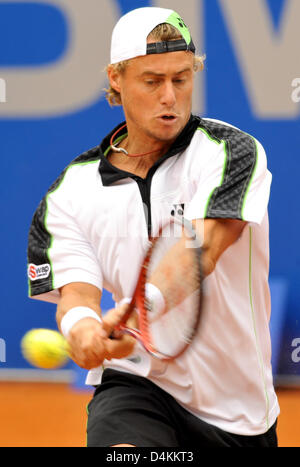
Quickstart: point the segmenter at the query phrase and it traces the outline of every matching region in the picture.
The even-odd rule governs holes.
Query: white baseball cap
[[[195,53],[195,48],[188,28],[181,17],[175,11],[168,9],[152,7],[134,9],[122,17],[120,19],[113,30],[111,48],[111,65],[122,61],[149,54],[172,52],[182,50],[188,50]],[[182,37],[179,41],[160,42],[152,44],[147,44],[147,38],[156,26],[163,23],[167,23],[172,25],[177,28]]]

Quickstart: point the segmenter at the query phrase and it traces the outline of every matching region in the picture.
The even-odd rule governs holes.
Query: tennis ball
[[[25,334],[21,342],[21,348],[24,358],[32,365],[39,368],[48,369],[52,369],[59,368],[65,365],[69,359],[67,343],[63,336],[57,331],[46,329],[32,329]]]

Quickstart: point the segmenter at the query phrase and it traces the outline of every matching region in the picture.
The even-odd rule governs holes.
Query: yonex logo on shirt
[[[29,264],[28,269],[28,277],[32,280],[30,281],[34,281],[47,278],[50,274],[51,268],[49,264],[45,264],[37,266],[33,264]]]
[[[171,216],[174,217],[182,217],[184,214],[184,204],[174,204],[171,212]]]

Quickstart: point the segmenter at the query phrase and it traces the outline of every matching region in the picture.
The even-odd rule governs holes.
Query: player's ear
[[[113,89],[119,93],[120,93],[121,89],[120,82],[121,75],[120,72],[118,72],[114,66],[110,65],[109,65],[107,69],[107,73],[109,81],[110,84]]]

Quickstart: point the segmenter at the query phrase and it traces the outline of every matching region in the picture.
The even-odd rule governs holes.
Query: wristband
[[[124,304],[130,304],[132,300],[132,298],[126,297],[122,299],[118,304],[118,306],[120,306]]]
[[[161,292],[157,287],[150,283],[146,283],[145,286],[145,296],[149,306],[149,310],[151,314],[152,319],[157,316],[157,315],[162,313],[165,307],[165,300]]]
[[[92,318],[96,320],[102,324],[102,321],[98,314],[93,310],[87,307],[79,306],[80,307],[75,307],[69,310],[63,317],[60,325],[62,333],[66,339],[69,334],[72,327],[79,321],[85,318]]]

